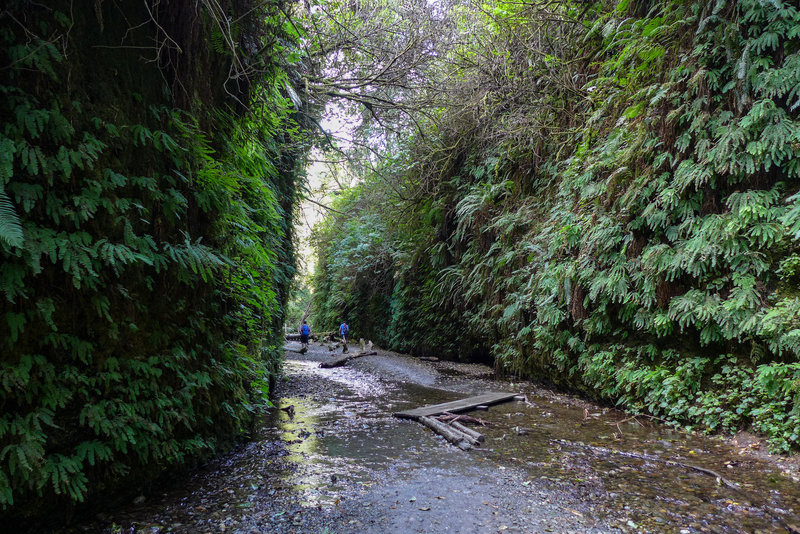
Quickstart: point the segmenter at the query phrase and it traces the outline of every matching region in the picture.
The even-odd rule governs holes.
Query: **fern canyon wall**
[[[296,112],[302,105],[297,84],[296,34],[281,13],[282,3],[238,0],[215,2],[35,2],[12,0],[0,8],[0,372],[0,505],[4,518],[11,521],[55,511],[58,519],[73,505],[131,492],[173,468],[192,464],[218,450],[247,429],[256,407],[264,402],[279,365],[284,308],[294,265],[292,218],[305,151],[304,127]]]
[[[333,199],[333,212],[316,228],[315,319],[331,329],[346,316],[353,336],[372,339],[381,346],[415,354],[492,362],[499,371],[542,381],[692,429],[727,432],[750,429],[767,437],[774,452],[800,448],[800,21],[796,2],[756,0],[563,2],[488,2],[476,7],[455,6],[450,16],[459,39],[441,57],[438,103],[401,136],[382,138],[388,156],[369,166],[351,188]]]

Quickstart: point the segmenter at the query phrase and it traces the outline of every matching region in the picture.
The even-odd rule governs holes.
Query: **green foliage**
[[[296,331],[302,323],[307,308],[312,297],[307,284],[297,284],[291,293],[287,308],[285,323],[286,327],[292,332]],[[316,325],[311,326],[315,328]]]
[[[327,220],[323,227],[316,229],[315,239],[318,248],[324,250],[314,275],[315,301],[314,319],[317,330],[336,330],[343,320],[347,320],[353,337],[369,339],[381,345],[387,345],[389,340],[386,326],[390,318],[390,309],[387,294],[392,285],[393,263],[392,253],[385,238],[387,230],[378,216],[362,213],[355,217],[334,217]],[[340,197],[336,205],[345,205],[349,199]],[[357,189],[350,194],[357,195]]]
[[[13,205],[4,191],[0,191],[0,237],[6,244],[18,247],[22,246],[24,236],[20,222]]]
[[[499,370],[542,379],[688,426],[727,432],[749,426],[765,434],[776,451],[798,448],[800,303],[797,291],[800,247],[800,10],[789,2],[665,2],[620,2],[611,7],[564,2],[544,8],[486,5],[491,20],[479,34],[448,91],[457,96],[435,125],[408,141],[409,160],[416,160],[395,183],[397,209],[387,209],[385,199],[362,192],[351,205],[385,204],[365,209],[381,218],[375,222],[395,259],[392,283],[319,293],[322,302],[347,302],[357,294],[379,293],[391,302],[390,332],[411,334],[391,338],[392,347],[423,353],[431,345],[450,357],[490,356]],[[333,255],[352,229],[344,228],[319,249],[327,281],[342,276]],[[347,271],[372,268],[355,258]],[[558,35],[559,39],[541,40],[539,35]]]
[[[127,20],[151,20],[144,5],[103,6],[99,32],[97,15],[60,2],[47,6],[17,0],[3,12],[37,28],[33,34],[19,23],[0,28],[4,68],[0,83],[0,341],[0,507],[9,518],[21,518],[140,487],[168,469],[198,461],[246,430],[258,405],[264,404],[278,369],[284,309],[289,282],[294,274],[291,215],[295,206],[302,132],[282,91],[287,72],[269,44],[280,34],[283,17],[270,7],[229,14],[239,22],[242,40],[264,43],[259,71],[248,73],[251,85],[225,89],[223,78],[195,79],[196,72],[227,72],[233,61],[230,50],[213,48],[214,14],[185,34],[178,15],[157,29],[149,24],[128,29]],[[149,61],[116,45],[127,29],[131,40],[149,42],[151,35],[166,31],[197,59],[191,74]],[[56,36],[48,42],[33,37],[38,34]],[[248,110],[233,101],[249,102]]]

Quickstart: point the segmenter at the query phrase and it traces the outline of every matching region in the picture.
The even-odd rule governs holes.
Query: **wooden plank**
[[[446,412],[456,413],[466,411],[474,408],[480,405],[488,405],[495,404],[513,399],[518,394],[503,392],[494,392],[459,400],[434,405],[426,406],[410,410],[394,413],[394,416],[401,418],[416,419],[425,416],[433,416],[442,414]]]

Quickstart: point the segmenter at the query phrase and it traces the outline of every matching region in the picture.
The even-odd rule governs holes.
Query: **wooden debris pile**
[[[453,412],[461,412],[518,398],[517,394],[501,392],[499,393],[488,393],[464,399],[433,405],[395,413],[396,417],[416,420],[443,437],[447,441],[464,450],[479,446],[485,439],[483,435],[476,431],[467,427],[462,423],[476,423],[486,427],[486,422],[476,418],[461,414],[457,415]]]
[[[366,352],[362,352],[351,354],[344,356],[340,357],[330,361],[322,362],[319,365],[320,368],[331,368],[341,366],[345,364],[349,361],[358,358],[366,356],[377,355],[377,351],[368,351]]]
[[[473,447],[477,447],[486,440],[484,435],[458,422],[461,420],[465,422],[477,422],[485,426],[486,422],[469,416],[450,414],[452,413],[446,413],[437,417],[427,416],[422,416],[418,419],[421,423],[443,437],[449,442],[457,446],[463,450],[468,450]]]

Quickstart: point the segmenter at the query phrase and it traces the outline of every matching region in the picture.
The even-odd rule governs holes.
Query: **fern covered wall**
[[[390,318],[364,315],[354,329],[386,329],[390,348],[457,358],[489,358],[503,371],[540,379],[692,428],[729,432],[748,427],[768,437],[773,450],[786,451],[800,447],[800,33],[800,11],[793,2],[747,0],[710,2],[626,1],[602,3],[562,2],[545,7],[494,2],[485,7],[484,31],[476,45],[454,52],[450,106],[405,146],[406,170],[394,173],[392,187],[363,188],[356,201],[345,199],[336,206],[378,217],[392,262],[389,287],[362,284],[332,291],[345,276],[336,252],[354,235],[321,234],[318,307],[339,306],[377,290],[389,303]],[[348,271],[369,272],[376,264],[370,255]],[[398,209],[388,209],[384,196],[394,191]]]
[[[296,39],[286,30],[278,5],[240,0],[217,2],[98,2],[84,6],[60,1],[41,3],[13,0],[0,11],[0,265],[0,507],[5,518],[16,519],[51,512],[59,519],[75,504],[135,490],[172,467],[189,464],[216,450],[247,429],[257,405],[264,402],[279,364],[280,335],[288,284],[293,275],[292,216],[305,141],[288,94],[298,68],[288,60]]]
[[[391,344],[387,327],[391,320],[390,297],[392,286],[393,260],[385,223],[375,214],[363,214],[352,218],[330,217],[316,228],[315,242],[326,246],[325,262],[320,262],[315,271],[313,283],[315,290],[313,297],[316,304],[313,315],[314,327],[320,331],[337,331],[342,321],[347,321],[352,339],[365,338],[385,346]],[[360,195],[360,188],[346,192],[351,202]]]

